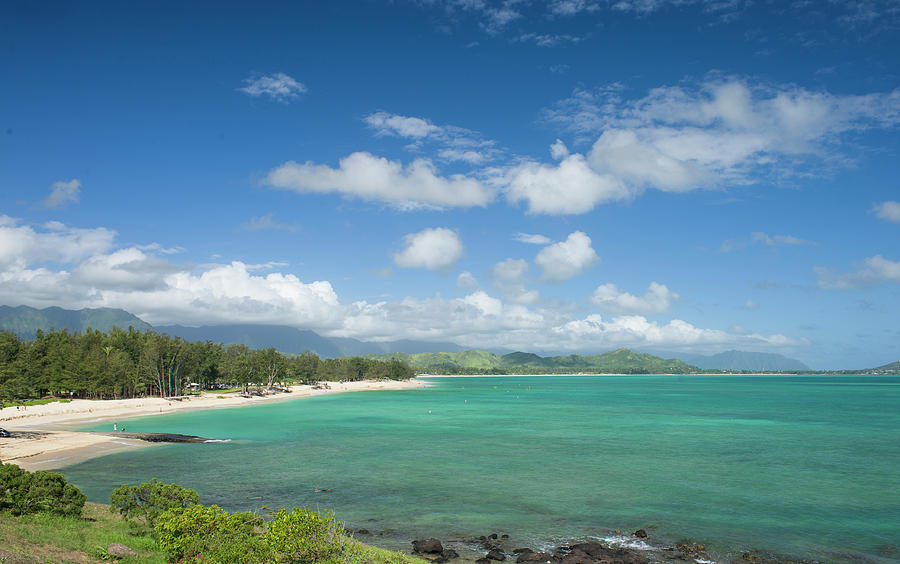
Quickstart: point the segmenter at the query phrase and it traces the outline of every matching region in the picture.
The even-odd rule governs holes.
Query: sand
[[[51,470],[117,451],[152,447],[154,443],[118,436],[113,431],[113,423],[121,431],[128,418],[202,409],[235,407],[328,394],[359,391],[412,389],[427,386],[426,382],[414,379],[405,381],[390,381],[328,382],[328,389],[315,389],[311,386],[291,386],[292,393],[279,393],[263,396],[242,397],[235,393],[226,394],[210,392],[177,401],[160,398],[141,398],[118,400],[75,400],[65,403],[58,402],[18,409],[14,406],[0,408],[0,427],[10,431],[12,437],[0,439],[0,462],[16,464],[27,470]],[[109,422],[109,432],[72,431],[73,427],[105,421]]]

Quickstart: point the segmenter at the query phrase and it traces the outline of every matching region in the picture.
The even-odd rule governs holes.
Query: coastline
[[[355,382],[328,382],[328,389],[317,389],[309,385],[291,386],[291,393],[279,393],[263,396],[243,397],[237,393],[206,392],[179,400],[154,397],[117,400],[74,400],[65,403],[56,402],[19,409],[14,406],[0,408],[0,426],[11,432],[12,437],[0,439],[0,462],[16,464],[26,470],[51,470],[115,452],[150,447],[156,444],[112,433],[112,424],[138,417],[207,409],[230,408],[340,393],[415,389],[427,386],[425,380],[413,379],[401,381],[385,381],[367,380]],[[73,427],[105,421],[110,422],[110,432],[74,431]]]

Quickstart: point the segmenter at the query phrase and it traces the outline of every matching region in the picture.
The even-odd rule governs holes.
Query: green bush
[[[250,513],[229,513],[215,505],[208,507],[194,505],[189,507],[169,510],[159,515],[154,528],[160,548],[167,552],[172,559],[179,562],[204,562],[257,563],[270,561],[266,544],[262,536],[255,530],[263,525],[262,519]]]
[[[333,513],[327,510],[320,513],[314,512],[307,508],[294,508],[291,512],[281,509],[268,524],[265,540],[276,562],[307,562],[334,561],[346,562],[359,552],[358,543],[351,537],[347,536],[341,523],[335,520]]]
[[[80,516],[87,498],[77,487],[68,483],[62,474],[42,471],[28,472],[12,464],[1,464],[0,469],[0,509],[5,509],[16,515],[41,512],[47,512],[69,516]]]
[[[144,517],[148,525],[153,527],[158,516],[163,512],[174,509],[182,509],[200,503],[199,495],[195,490],[186,488],[176,484],[166,484],[154,478],[137,486],[124,485],[112,491],[110,498],[112,511],[118,510],[125,518],[133,520],[137,517]]]

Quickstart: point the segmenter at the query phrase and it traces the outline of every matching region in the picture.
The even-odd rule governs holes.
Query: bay
[[[432,388],[397,392],[371,392],[324,396],[249,407],[182,413],[128,420],[127,431],[183,433],[228,440],[222,443],[167,445],[110,455],[62,469],[94,501],[108,503],[109,491],[123,483],[137,483],[154,477],[196,489],[205,503],[240,511],[302,506],[331,509],[349,526],[389,532],[373,542],[389,546],[420,536],[454,538],[506,532],[521,546],[537,547],[572,538],[615,537],[612,531],[646,528],[653,538],[667,543],[688,537],[711,547],[714,557],[726,561],[749,549],[832,562],[894,562],[900,552],[900,376],[583,376],[431,378]]]

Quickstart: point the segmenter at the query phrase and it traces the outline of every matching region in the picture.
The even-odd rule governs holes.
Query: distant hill
[[[389,359],[394,358],[405,361],[418,370],[436,373],[569,373],[580,372],[649,374],[670,373],[687,373],[700,371],[697,367],[689,365],[677,359],[664,359],[650,354],[638,353],[625,349],[619,349],[602,354],[582,356],[576,354],[564,356],[542,357],[532,353],[516,352],[504,355],[477,350],[469,351],[414,354],[395,353],[369,356],[380,359]]]
[[[810,371],[809,367],[799,360],[788,358],[783,355],[774,353],[765,353],[732,350],[710,356],[698,355],[677,355],[681,360],[704,369],[754,371]]]
[[[26,306],[0,306],[0,330],[14,332],[20,339],[32,339],[38,329],[45,330],[57,329],[82,332],[89,328],[107,332],[114,327],[125,329],[132,327],[141,331],[152,329],[150,325],[134,315],[124,310],[109,308],[70,310],[54,307],[39,309]]]
[[[865,372],[871,372],[885,374],[900,374],[900,361],[898,361],[874,368]]]

